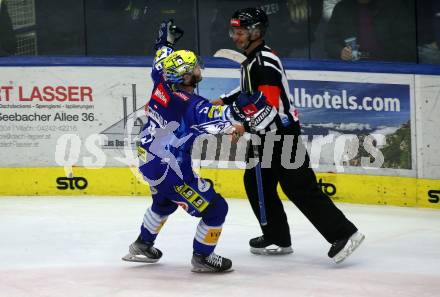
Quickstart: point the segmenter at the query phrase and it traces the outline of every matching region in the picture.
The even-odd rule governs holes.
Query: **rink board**
[[[97,169],[75,168],[66,175],[64,168],[0,168],[0,195],[15,196],[25,195],[46,196],[90,195],[103,196],[137,196],[150,195],[149,188],[138,174],[136,169],[118,168],[105,168]],[[317,178],[322,190],[328,194],[335,202],[425,207],[432,208],[440,208],[440,180],[419,179],[410,177],[382,176],[351,174],[317,173]],[[202,168],[201,173],[202,177],[213,179],[217,191],[227,198],[245,198],[246,194],[242,183],[244,170],[236,169],[216,169]],[[279,188],[280,195],[284,200],[286,197]]]
[[[137,174],[135,145],[137,136],[145,120],[144,106],[153,87],[149,78],[151,59],[137,58],[130,59],[112,58],[60,58],[20,57],[0,60],[0,154],[0,195],[115,195],[137,196],[150,194],[148,188]],[[322,188],[334,201],[439,208],[440,186],[440,164],[438,128],[440,124],[439,114],[440,70],[435,66],[377,63],[341,63],[321,61],[296,61],[287,59],[285,66],[295,103],[299,109],[303,132],[312,142],[312,136],[336,135],[331,141],[323,144],[321,154],[316,159],[313,147],[310,151],[312,162]],[[402,141],[392,142],[388,149],[378,142],[375,148],[384,153],[387,162],[374,168],[362,165],[362,158],[378,159],[369,152],[365,156],[366,146],[361,147],[364,151],[346,162],[336,148],[337,138],[344,135],[357,135],[361,146],[366,136],[380,134],[391,140],[393,135]],[[209,57],[205,62],[204,80],[199,86],[199,93],[208,98],[213,98],[237,85],[239,78],[238,65]],[[202,175],[214,180],[218,191],[227,197],[245,198],[245,193],[242,178],[243,170],[202,168]],[[74,170],[63,170],[70,167]]]

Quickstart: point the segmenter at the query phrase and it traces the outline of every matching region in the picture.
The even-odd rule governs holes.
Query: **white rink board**
[[[143,108],[151,90],[150,68],[136,67],[16,67],[1,67],[0,72],[0,148],[3,154],[9,158],[1,158],[0,167],[61,166],[55,160],[56,145],[59,137],[65,134],[76,134],[79,141],[73,144],[72,149],[79,153],[78,159],[73,165],[85,167],[84,158],[96,158],[95,154],[106,155],[106,161],[93,165],[120,166],[127,166],[115,160],[115,156],[120,156],[123,147],[124,121],[124,108],[128,117],[134,110]],[[87,138],[93,134],[97,136],[89,140],[89,150],[85,146]],[[113,141],[113,146],[103,140],[103,134]],[[105,150],[105,154],[99,152]]]
[[[0,67],[0,111],[2,119],[0,123],[0,149],[3,156],[9,156],[0,160],[0,167],[25,167],[60,166],[55,159],[56,146],[58,138],[67,133],[74,134],[79,137],[78,157],[75,166],[85,166],[89,165],[115,167],[124,167],[128,165],[116,159],[124,155],[124,115],[129,116],[135,110],[140,110],[147,101],[151,90],[150,67],[78,67],[56,66],[54,67]],[[392,84],[406,84],[410,86],[412,149],[412,159],[413,169],[393,172],[391,174],[410,176],[417,175],[421,178],[440,178],[439,138],[438,134],[440,107],[438,95],[440,76],[401,74],[385,74],[326,71],[305,71],[287,70],[288,79],[318,81],[383,83]],[[205,78],[232,78],[238,81],[239,73],[236,69],[214,69],[204,69]],[[71,88],[71,95],[63,96],[64,90],[57,95],[63,100],[68,97],[74,101],[58,101],[50,94],[55,87]],[[35,121],[12,121],[7,117],[18,118],[14,115],[36,115],[45,116],[48,120],[41,118]],[[63,112],[71,117],[78,116],[77,120],[63,120]],[[216,88],[223,91],[228,91],[230,87],[219,84]],[[362,170],[358,172],[356,168],[349,168],[351,173],[368,173]],[[91,138],[87,148],[85,144],[90,135],[98,135],[97,138]],[[105,160],[97,158],[97,154],[105,154]],[[103,141],[103,134],[113,143]],[[48,92],[42,94],[44,87],[49,87]],[[369,174],[382,174],[376,170]],[[47,98],[39,101],[40,96]],[[60,118],[54,120],[57,113]]]
[[[303,132],[303,136],[307,137],[307,146],[311,160],[312,166],[316,171],[325,172],[341,172],[359,174],[402,176],[414,177],[416,173],[417,162],[416,157],[414,98],[414,75],[352,72],[286,70],[290,91],[292,95],[291,102],[299,111],[299,117]],[[370,155],[360,152],[365,146],[364,140],[366,135],[380,135],[384,139],[377,149],[391,150],[387,145],[404,125],[409,125],[407,129],[409,137],[404,149],[397,149],[397,153],[407,160],[405,164],[386,164],[375,166],[360,165],[361,159]],[[239,70],[221,69],[208,69],[205,73],[205,80],[200,84],[201,95],[210,98],[215,98],[219,95],[232,89],[239,84]],[[342,149],[340,139],[350,135],[355,135],[361,148],[354,154],[352,162],[342,163],[340,154]],[[387,158],[396,153],[388,153]],[[391,102],[397,105],[386,105]],[[371,104],[379,102],[379,105]]]
[[[419,163],[418,170],[418,176],[421,178],[440,179],[440,153],[439,155],[440,146],[440,76],[417,75],[415,76],[416,88],[416,105],[417,149],[417,159]]]

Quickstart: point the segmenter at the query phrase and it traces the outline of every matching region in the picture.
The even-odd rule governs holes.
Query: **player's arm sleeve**
[[[231,117],[229,112],[230,106],[220,105],[213,105],[206,100],[201,100],[196,102],[194,108],[189,107],[186,114],[187,120],[191,127],[197,130],[201,133],[214,134],[228,134],[232,133],[234,129],[233,125],[235,122]]]
[[[154,83],[155,84],[163,80],[163,62],[165,58],[173,52],[173,49],[169,47],[165,46],[162,47],[156,51],[155,57],[153,62],[151,76]]]

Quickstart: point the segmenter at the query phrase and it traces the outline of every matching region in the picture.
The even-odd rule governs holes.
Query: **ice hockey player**
[[[155,46],[157,51],[152,70],[154,85],[150,100],[146,107],[147,119],[140,136],[141,142],[138,148],[139,170],[150,186],[153,202],[144,215],[139,237],[130,245],[128,254],[121,259],[127,261],[153,263],[162,258],[162,252],[154,246],[155,239],[168,217],[180,206],[189,214],[200,219],[193,242],[192,272],[221,272],[230,271],[232,264],[231,260],[216,254],[214,250],[219,239],[228,209],[227,201],[214,190],[213,183],[196,175],[191,165],[191,147],[196,137],[203,133],[215,134],[222,133],[239,135],[244,132],[243,126],[232,119],[229,107],[214,106],[206,99],[193,92],[202,77],[198,58],[192,51],[184,50],[173,51],[174,44],[183,35],[183,31],[174,25],[172,20],[162,22]]]

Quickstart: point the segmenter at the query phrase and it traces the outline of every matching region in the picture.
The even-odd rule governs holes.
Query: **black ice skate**
[[[232,268],[232,261],[229,259],[218,255],[213,252],[208,256],[200,255],[202,254],[193,253],[193,256],[191,262],[193,266],[192,271],[195,272],[227,272],[232,271],[231,266]]]
[[[154,263],[158,261],[162,257],[162,253],[158,248],[153,247],[153,243],[148,242],[144,242],[139,236],[136,241],[129,246],[129,253],[121,259],[125,261],[135,262]]]
[[[333,243],[328,253],[328,256],[333,259],[336,263],[340,263],[345,260],[348,256],[352,254],[356,248],[360,245],[365,238],[365,237],[362,233],[358,232],[355,232],[350,238],[346,239],[342,239],[337,241]]]
[[[249,242],[250,248],[250,252],[254,254],[265,255],[280,255],[289,254],[293,252],[293,250],[291,246],[283,247],[272,243],[265,240],[264,236],[260,236],[252,239]]]

